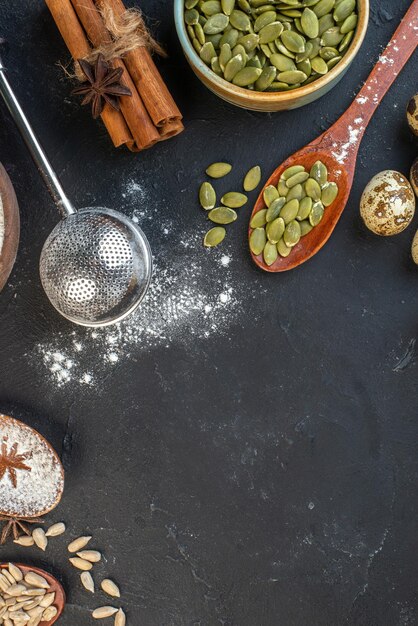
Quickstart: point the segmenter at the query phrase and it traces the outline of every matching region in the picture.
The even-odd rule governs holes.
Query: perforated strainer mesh
[[[40,262],[40,273],[43,286],[51,302],[60,313],[72,321],[82,325],[95,326],[105,325],[120,320],[132,311],[139,304],[148,287],[151,274],[151,254],[146,238],[138,227],[122,215],[108,209],[84,209],[60,222],[53,231],[44,245]]]

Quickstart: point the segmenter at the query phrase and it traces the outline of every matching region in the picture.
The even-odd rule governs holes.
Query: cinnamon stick
[[[136,149],[140,150],[151,147],[155,143],[160,140],[160,135],[155,126],[139,94],[135,85],[126,69],[124,62],[120,59],[115,59],[112,63],[114,67],[120,67],[124,69],[124,73],[122,77],[122,82],[132,91],[132,96],[120,96],[120,103],[121,111],[136,143]],[[95,48],[105,43],[110,43],[112,39],[103,22],[102,18],[95,5],[93,0],[71,0],[74,9],[90,40]]]
[[[91,51],[88,41],[71,4],[70,0],[45,0],[48,7],[59,30],[74,60],[88,56]],[[109,107],[105,107],[101,115],[102,120],[112,140],[115,147],[125,145],[132,150],[134,143],[132,135],[121,113]]]
[[[151,55],[146,47],[142,46],[126,54],[125,63],[140,95],[154,123],[160,130],[162,137],[167,138],[182,131],[184,127],[181,121],[182,115],[155,65]],[[100,7],[105,6],[110,8],[116,16],[120,17],[126,10],[123,0],[96,0],[96,4]]]

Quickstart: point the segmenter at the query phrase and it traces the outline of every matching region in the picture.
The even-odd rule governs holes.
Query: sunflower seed
[[[32,532],[32,536],[35,543],[41,550],[45,551],[48,543],[48,540],[46,536],[45,531],[41,528],[37,528]]]
[[[100,552],[93,550],[87,550],[83,551],[77,552],[77,556],[81,558],[92,563],[96,563],[101,561],[102,556]]]
[[[23,575],[20,569],[12,563],[8,563],[8,569],[13,578],[16,582],[21,582],[19,581],[23,580]]]
[[[126,624],[126,616],[123,610],[123,609],[120,608],[116,614],[115,617],[114,626],[125,626]]]
[[[244,178],[243,187],[246,192],[250,192],[254,190],[259,185],[261,178],[261,170],[260,166],[255,166],[249,170]]]
[[[30,547],[34,545],[34,540],[32,536],[22,536],[15,540],[14,539],[14,543],[25,547]]]
[[[202,207],[206,210],[210,210],[214,208],[216,203],[216,193],[214,189],[210,183],[204,182],[201,186],[199,192],[199,200]],[[75,552],[79,550],[69,550]]]
[[[120,591],[118,587],[112,580],[108,579],[104,579],[101,584],[101,587],[104,592],[108,595],[112,597],[115,597],[120,598]]]
[[[55,592],[51,592],[46,594],[38,601],[40,607],[45,608],[49,607],[55,600]]]
[[[70,563],[76,568],[84,571],[88,571],[92,569],[93,566],[91,562],[85,560],[79,557],[73,557],[69,559]]]
[[[88,545],[88,544],[92,538],[91,536],[83,536],[78,538],[69,544],[67,548],[69,552],[74,553],[75,553],[81,550]]]
[[[52,606],[46,608],[43,612],[42,616],[42,620],[47,622],[54,618],[57,615],[58,611],[56,607]]]
[[[56,537],[65,533],[66,527],[64,523],[60,522],[53,525],[48,529],[45,533],[47,537]]]
[[[222,242],[226,235],[226,230],[222,227],[214,227],[207,232],[204,238],[204,243],[203,241],[205,247],[214,247],[218,245]]]
[[[46,579],[38,574],[34,572],[29,571],[24,577],[25,582],[29,585],[37,588],[48,589],[50,585]]]
[[[230,208],[239,208],[243,206],[247,201],[247,196],[241,193],[237,192],[228,192],[222,196],[221,201],[222,204]]]
[[[114,615],[118,612],[118,609],[110,606],[101,606],[103,607],[96,608],[92,613],[92,617],[95,619],[102,619],[110,617]]]
[[[211,210],[208,214],[208,218],[214,223],[226,225],[232,223],[237,220],[237,215],[236,211],[228,207],[222,206]]]
[[[80,576],[80,579],[82,584],[86,590],[92,593],[95,593],[95,588],[94,581],[89,571],[83,571]]]
[[[249,239],[249,243],[250,249],[255,256],[259,255],[263,252],[267,239],[266,233],[265,229],[260,227],[261,228],[255,228],[250,235]]]

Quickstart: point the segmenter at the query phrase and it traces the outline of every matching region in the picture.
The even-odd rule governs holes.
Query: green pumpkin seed
[[[268,240],[273,244],[277,244],[282,237],[285,229],[285,222],[282,217],[279,217],[274,220],[268,223],[266,227],[266,232]]]
[[[279,181],[277,188],[280,195],[281,196],[286,198],[289,192],[289,189],[286,184],[286,182],[284,178],[281,178]]]
[[[235,8],[230,15],[229,18],[231,25],[236,29],[242,31],[249,31],[251,27],[250,19],[248,15],[242,11]]]
[[[185,21],[187,25],[194,25],[198,23],[199,21],[199,14],[197,10],[195,9],[185,10]]]
[[[319,53],[320,57],[326,61],[327,62],[334,58],[338,56],[339,54],[337,49],[332,47],[322,47]]]
[[[333,69],[341,60],[343,56],[339,56],[332,59],[327,63],[329,70]]]
[[[237,43],[240,34],[238,30],[231,28],[231,30],[226,31],[222,36],[219,43],[220,47],[227,43],[230,47],[231,49],[234,48]]]
[[[309,8],[305,8],[301,17],[301,27],[304,33],[308,38],[313,39],[319,36],[319,21],[317,16],[314,11]]]
[[[356,13],[352,13],[351,15],[346,18],[340,28],[340,32],[343,34],[347,34],[355,29],[357,25],[358,19],[358,17]]]
[[[245,87],[252,84],[256,82],[256,80],[261,76],[262,70],[256,67],[247,66],[239,71],[234,77],[232,81],[236,86]]]
[[[214,247],[220,244],[224,239],[226,235],[226,230],[222,227],[214,227],[207,232],[204,238],[203,242],[205,247]]]
[[[225,67],[224,73],[224,77],[227,81],[231,82],[237,73],[244,67],[245,63],[241,54],[237,54],[231,58],[228,62]]]
[[[207,0],[201,4],[200,7],[201,11],[208,17],[222,12],[221,4],[219,0]]]
[[[308,219],[310,213],[313,205],[312,197],[311,199],[308,195],[301,200],[299,204],[299,209],[296,218],[298,221],[302,221]]]
[[[283,207],[280,213],[280,217],[284,220],[285,224],[288,224],[294,220],[295,220],[299,210],[299,202],[296,198],[286,203]]]
[[[286,197],[286,201],[288,202],[291,200],[295,199],[299,201],[301,201],[304,196],[305,198],[305,193],[302,184],[295,184],[289,191]]]
[[[212,58],[216,57],[217,56],[213,44],[210,42],[206,42],[202,47],[200,51],[200,56],[203,61],[207,64],[209,65],[211,62]]]
[[[243,187],[246,192],[250,192],[254,190],[259,185],[261,178],[261,170],[260,166],[255,166],[249,170],[244,178]]]
[[[286,181],[296,174],[303,172],[305,172],[305,170],[304,166],[300,165],[289,166],[282,174],[280,178]]]
[[[309,177],[308,173],[304,171],[295,174],[286,180],[286,184],[289,189],[290,189],[295,186],[295,185],[304,183]]]
[[[212,43],[216,50],[217,49],[219,48],[219,43],[221,38],[221,34],[214,34],[212,35],[205,35],[205,40]]]
[[[199,0],[185,0],[185,8],[188,9],[192,9],[198,4]]]
[[[317,201],[321,199],[321,188],[317,181],[316,180],[312,178],[308,178],[308,179],[305,184],[305,189],[307,196],[311,197],[314,201]]]
[[[305,41],[301,35],[293,31],[285,31],[281,35],[281,40],[285,47],[290,51],[294,53],[301,53],[305,51]]]
[[[321,75],[325,75],[328,71],[328,67],[326,62],[319,56],[318,56],[311,60],[311,65],[313,70],[319,74]]]
[[[229,17],[222,13],[220,13],[210,16],[203,27],[204,33],[210,35],[221,33],[227,26],[229,22]]]
[[[303,237],[313,230],[313,227],[308,220],[303,220],[305,221],[300,222],[301,232],[301,237]]]
[[[231,48],[229,44],[225,43],[226,44],[223,44],[220,50],[219,57],[219,64],[222,71],[224,71],[227,64],[232,57],[232,55]]]
[[[232,169],[232,165],[228,163],[224,162],[217,162],[210,165],[206,170],[206,174],[212,178],[216,179],[221,178],[225,176],[230,173]]]
[[[276,21],[276,12],[273,10],[269,10],[260,14],[256,19],[253,26],[254,30],[256,33],[266,26]]]
[[[268,241],[266,242],[263,252],[264,263],[265,262],[267,266],[271,266],[277,259],[278,257],[278,253],[276,245]]]
[[[247,196],[241,193],[237,192],[229,192],[222,196],[221,201],[222,204],[230,208],[239,208],[243,206],[247,201]]]
[[[281,22],[277,21],[269,24],[263,27],[259,32],[260,43],[264,44],[275,41],[283,32],[283,26]]]
[[[285,243],[283,238],[278,242],[277,246],[277,250],[280,256],[284,258],[286,258],[290,253],[292,249],[292,248],[287,246]]]
[[[246,13],[250,14],[251,12],[251,6],[248,0],[237,0],[239,7]]]
[[[216,193],[212,185],[208,182],[204,182],[201,186],[199,192],[199,198],[201,206],[206,210],[214,209],[216,202]]]
[[[301,230],[299,222],[294,220],[287,224],[287,225],[283,235],[283,240],[287,247],[294,247],[300,241],[301,235]]]
[[[235,0],[221,0],[222,12],[229,16],[230,16],[234,8],[235,4]]]
[[[327,46],[334,47],[340,44],[343,39],[346,35],[341,34],[339,27],[335,25],[335,27],[330,28],[324,32],[321,38],[321,46]]]
[[[335,5],[335,0],[321,0],[314,6],[313,10],[319,19],[327,14],[331,13]]]
[[[352,40],[354,36],[354,31],[351,31],[345,35],[340,44],[338,49],[340,53],[344,52],[348,47]]]
[[[218,207],[211,210],[208,214],[208,218],[213,222],[219,224],[225,224],[223,225],[229,224],[233,222],[237,219],[237,215],[236,211],[228,207],[222,206],[224,207]]]
[[[267,209],[262,209],[258,211],[253,215],[253,216],[250,223],[250,227],[254,229],[263,227],[267,222],[266,217]]]
[[[324,32],[330,28],[332,28],[335,24],[331,13],[329,13],[319,18],[319,37],[321,37]]]
[[[192,40],[192,44],[197,53],[200,54],[200,51],[202,47],[200,43],[196,37],[195,36]]]
[[[303,82],[307,79],[307,75],[305,73],[298,70],[293,71],[289,71],[278,73],[278,80],[284,82],[289,85],[295,85],[299,84]]]
[[[275,43],[276,46],[278,51],[279,52],[290,58],[295,59],[296,55],[296,54],[287,49],[285,45],[283,44],[278,40]]]
[[[324,214],[324,208],[321,202],[315,202],[312,207],[312,209],[309,216],[309,221],[311,225],[313,227],[318,225],[322,219]]]
[[[310,58],[307,58],[297,64],[297,69],[302,72],[308,77],[311,75],[312,71],[311,63],[309,59]]]
[[[342,22],[351,15],[354,11],[356,7],[356,0],[342,0],[336,7],[333,14],[333,17],[336,22]]]
[[[334,182],[329,182],[324,185],[322,189],[321,200],[322,204],[326,207],[330,206],[335,200],[337,198],[339,189],[337,184]]]
[[[277,189],[272,185],[268,185],[264,190],[263,195],[264,201],[267,207],[269,207],[272,202],[279,197],[279,193]]]
[[[220,66],[218,57],[213,57],[211,61],[211,67],[212,71],[218,75],[218,76],[222,76],[222,70]]]
[[[260,255],[263,251],[267,241],[266,232],[264,228],[255,228],[250,235],[249,242],[250,249],[255,256]]]
[[[270,56],[270,63],[281,72],[290,71],[295,71],[297,68],[294,60],[280,53],[275,53]]]
[[[317,181],[321,186],[327,182],[328,172],[327,167],[322,162],[318,160],[313,165],[310,171],[310,177]]]
[[[262,72],[256,82],[255,85],[256,90],[260,91],[264,91],[272,84],[276,77],[277,72],[276,68],[270,65],[266,65],[263,69]]]
[[[266,223],[270,222],[279,217],[281,210],[286,202],[285,198],[280,197],[273,200],[267,210],[266,215]]]

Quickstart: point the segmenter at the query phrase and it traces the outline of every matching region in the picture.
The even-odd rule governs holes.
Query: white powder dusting
[[[42,363],[54,383],[60,387],[69,383],[89,387],[96,387],[109,373],[111,369],[138,352],[150,351],[158,347],[168,347],[174,343],[190,345],[196,340],[227,334],[230,327],[242,314],[244,301],[246,308],[262,291],[257,282],[257,290],[251,282],[240,282],[239,266],[234,267],[233,258],[226,241],[218,248],[206,250],[201,243],[208,224],[203,218],[199,232],[199,222],[182,226],[179,234],[174,234],[172,221],[162,216],[167,212],[147,201],[146,192],[137,182],[129,181],[124,195],[135,207],[133,217],[147,233],[158,234],[158,244],[154,246],[159,255],[154,261],[153,278],[148,292],[137,311],[126,320],[114,326],[91,330],[72,326],[37,347],[29,359]]]
[[[332,152],[332,154],[337,161],[342,164],[346,161],[350,153],[357,145],[364,127],[362,126],[359,128],[354,128],[350,125],[348,128],[349,132],[349,137],[348,141],[340,146],[336,143],[332,144],[334,148],[340,148]]]
[[[62,493],[64,485],[62,469],[57,456],[42,437],[35,431],[24,424],[0,414],[0,439],[2,463],[12,467],[17,464],[13,460],[13,449],[22,468],[15,468],[15,487],[8,469],[0,479],[0,509],[1,513],[23,517],[33,517],[44,514],[52,508]]]

